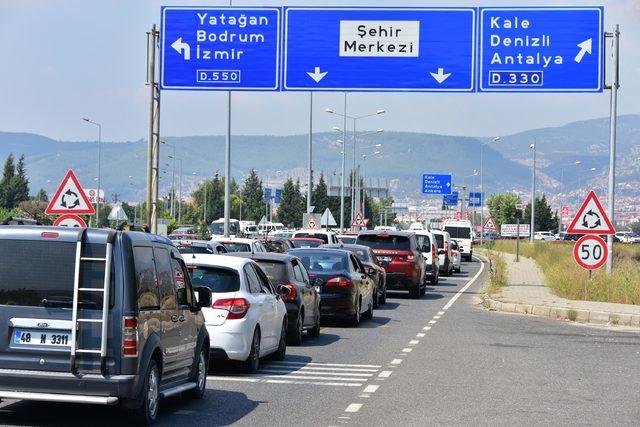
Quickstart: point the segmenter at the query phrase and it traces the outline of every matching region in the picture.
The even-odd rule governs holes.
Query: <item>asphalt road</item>
[[[227,365],[217,365],[210,372],[206,397],[201,402],[173,398],[163,401],[158,425],[298,425],[321,426],[359,425],[366,426],[447,424],[452,425],[636,425],[640,417],[640,333],[589,327],[528,316],[512,315],[485,311],[477,305],[484,273],[479,262],[463,263],[463,272],[444,279],[419,300],[412,300],[402,293],[393,294],[386,306],[376,311],[373,321],[366,321],[357,329],[335,324],[324,327],[320,338],[307,340],[299,347],[290,347],[285,362],[264,361],[260,374],[246,375]],[[101,425],[126,424],[126,414],[113,408],[8,401],[0,404],[0,422],[4,425]]]

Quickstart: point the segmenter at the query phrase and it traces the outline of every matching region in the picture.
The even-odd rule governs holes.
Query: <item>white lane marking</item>
[[[438,322],[435,320],[431,320],[427,323],[431,324],[435,324]]]
[[[359,397],[364,398],[370,398],[370,395],[368,394],[362,394],[360,395],[359,396]]]
[[[440,311],[439,310],[438,315],[444,315],[445,313],[445,311]]]
[[[324,367],[316,366],[305,366],[297,365],[279,364],[275,364],[271,362],[264,365],[265,367],[273,369],[282,369],[286,368],[298,370],[328,371],[337,372],[343,371],[348,372],[371,372],[375,373],[379,369],[353,368]]]
[[[260,382],[260,378],[248,378],[236,377],[216,376],[212,376],[210,375],[206,377],[209,379],[219,381],[231,381],[252,382]]]
[[[427,331],[431,330],[431,326],[427,326],[423,327],[423,330]]]
[[[404,361],[401,359],[394,359],[389,363],[396,365],[398,365],[402,363]]]
[[[443,310],[446,310],[453,305],[458,298],[478,279],[482,273],[485,267],[485,266],[484,262],[481,262],[481,268],[468,283],[457,293],[452,297],[450,299],[447,303],[443,308]]]
[[[363,368],[381,368],[381,365],[373,365],[351,364],[336,364],[330,363],[308,362],[281,361],[270,361],[269,364],[288,365],[311,366],[319,366],[340,367]]]
[[[298,370],[292,371],[288,370],[270,369],[261,369],[259,373],[285,374],[304,375],[322,375],[341,376],[364,377],[369,377],[373,376],[376,371],[373,373],[358,373],[336,372],[314,371]]]
[[[344,412],[350,413],[354,413],[358,412],[363,405],[359,403],[352,403],[348,405]]]
[[[392,371],[383,371],[379,373],[378,377],[381,378],[389,378],[392,373]]]
[[[379,385],[367,385],[363,391],[363,393],[375,393],[379,387]]]
[[[364,384],[352,383],[326,382],[312,381],[302,381],[280,380],[274,380],[268,379],[270,380],[264,380],[260,382],[275,384],[285,384],[308,385],[318,385],[333,386],[356,387],[360,387]]]
[[[436,320],[441,318],[441,316],[437,315],[433,317],[433,319],[437,319]]]
[[[343,419],[348,420],[352,418],[349,416],[339,416],[338,419]]]
[[[419,344],[420,341],[418,340],[411,340],[409,343],[409,345],[415,345]]]
[[[366,382],[368,378],[356,378],[334,377],[318,376],[314,376],[304,375],[306,376],[298,375],[261,375],[260,378],[273,378],[296,379],[309,379],[318,380],[341,381],[345,381],[349,382],[351,381],[362,382]]]
[[[408,353],[412,351],[412,349],[410,348],[406,348],[402,349],[402,352],[404,353]]]
[[[417,332],[416,337],[421,338],[425,337],[426,334],[424,333],[418,333]]]

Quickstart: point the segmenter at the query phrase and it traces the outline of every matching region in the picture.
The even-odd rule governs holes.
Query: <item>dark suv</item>
[[[371,247],[386,272],[387,290],[408,290],[410,297],[417,298],[426,292],[425,275],[425,260],[418,247],[418,243],[414,233],[398,231],[364,231],[357,236],[356,244]]]
[[[113,405],[117,404],[132,409],[139,421],[151,424],[157,417],[160,398],[185,392],[199,399],[205,392],[209,345],[209,339],[200,307],[211,305],[211,290],[199,288],[194,293],[187,270],[180,254],[168,239],[146,233],[57,227],[17,226],[1,226],[0,231],[0,385],[0,398]]]

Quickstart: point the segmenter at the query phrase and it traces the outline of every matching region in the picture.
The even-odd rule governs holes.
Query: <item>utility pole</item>
[[[345,212],[345,186],[346,152],[347,130],[346,132],[347,116],[347,94],[345,91],[344,96],[344,105],[343,128],[342,158],[341,171],[341,186],[340,209],[340,232],[343,233],[345,228],[344,226]]]
[[[307,213],[311,213],[311,203],[313,179],[312,174],[312,160],[313,138],[313,92],[310,92],[310,103],[309,126],[308,153],[308,173],[307,204],[306,209]]]
[[[157,233],[157,212],[158,192],[159,170],[159,148],[160,126],[160,91],[156,79],[156,53],[159,36],[159,32],[154,24],[151,29],[147,34],[147,84],[150,90],[149,130],[148,134],[147,157],[147,185],[146,194],[147,214],[146,221],[150,228],[152,233]]]
[[[615,199],[615,176],[616,154],[616,137],[617,115],[617,93],[619,86],[619,26],[617,23],[613,33],[606,33],[604,37],[613,39],[613,60],[612,83],[609,89],[611,90],[610,111],[610,142],[609,165],[608,192],[608,216],[612,223],[615,224],[615,211],[614,207]],[[613,236],[609,235],[607,238],[607,244],[609,251],[609,256],[606,263],[606,269],[608,273],[612,273],[614,253],[613,252]]]
[[[536,144],[535,142],[529,146],[532,150],[532,156],[533,161],[532,168],[532,176],[531,199],[531,208],[530,231],[530,243],[534,243],[535,223],[535,216],[536,178]]]

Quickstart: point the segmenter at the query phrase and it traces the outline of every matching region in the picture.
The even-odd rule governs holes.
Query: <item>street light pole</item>
[[[480,182],[481,204],[481,221],[480,244],[483,245],[483,233],[484,231],[482,227],[484,226],[484,202],[485,198],[483,184],[484,179],[483,164],[483,156],[484,146],[489,143],[499,141],[501,137],[495,137],[490,141],[486,141],[488,142],[481,143],[480,162]]]
[[[100,204],[101,175],[101,128],[102,128],[101,124],[93,121],[87,118],[82,118],[86,122],[92,124],[98,127],[98,155],[97,178],[97,183],[96,206],[96,212],[95,216],[96,220],[96,228],[100,227],[99,226]]]
[[[535,223],[535,214],[536,180],[536,146],[535,142],[529,146],[532,150],[532,156],[533,161],[532,168],[532,175],[531,198],[531,208],[530,231],[530,243],[534,243]]]
[[[307,193],[307,205],[306,209],[307,213],[311,213],[312,183],[313,185],[312,170],[312,160],[313,138],[313,92],[310,92],[310,104],[309,127],[308,152],[308,177],[307,186],[308,184]]]

